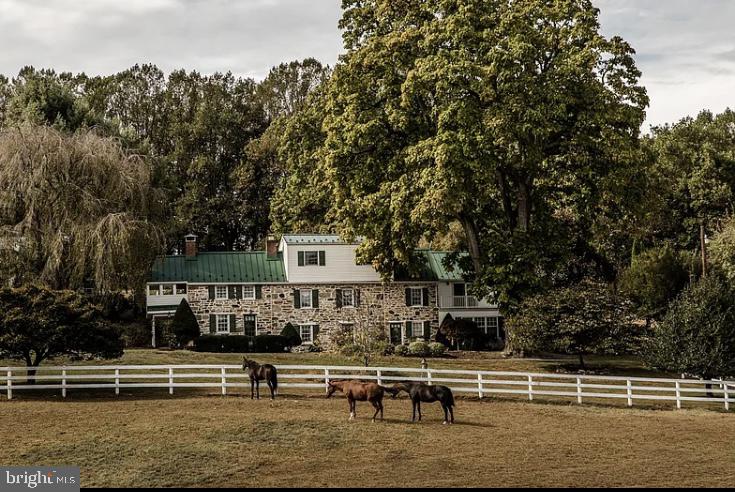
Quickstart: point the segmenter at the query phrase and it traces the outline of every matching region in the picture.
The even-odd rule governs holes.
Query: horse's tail
[[[278,395],[278,385],[277,370],[274,368],[271,374],[271,381],[273,389],[275,395]]]
[[[457,406],[456,405],[455,401],[452,391],[448,389],[448,392],[447,405],[451,407]]]

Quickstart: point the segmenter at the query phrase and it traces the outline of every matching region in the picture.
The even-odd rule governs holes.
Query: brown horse
[[[261,365],[254,361],[243,358],[243,370],[248,372],[251,384],[251,399],[255,398],[260,399],[259,392],[259,385],[261,380],[265,380],[271,392],[271,399],[273,400],[278,393],[277,371],[275,367],[269,364]]]
[[[371,403],[375,409],[372,420],[374,423],[378,413],[383,421],[383,406],[382,401],[386,391],[392,392],[393,388],[386,388],[375,383],[366,383],[359,381],[328,381],[328,387],[327,398],[329,398],[338,390],[347,396],[350,409],[350,416],[349,420],[356,418],[356,401],[367,401]]]

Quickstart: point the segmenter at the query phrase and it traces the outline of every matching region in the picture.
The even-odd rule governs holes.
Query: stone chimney
[[[266,252],[268,258],[277,258],[278,254],[278,249],[280,242],[274,235],[268,235],[266,239]]]
[[[198,252],[197,240],[197,236],[193,234],[188,234],[190,235],[185,236],[185,255],[188,260],[191,259],[191,260],[196,259]]]

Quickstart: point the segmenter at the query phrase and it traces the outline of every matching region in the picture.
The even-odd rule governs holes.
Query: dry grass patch
[[[439,406],[425,406],[425,423],[411,425],[408,400],[386,401],[386,422],[371,424],[368,418],[371,414],[365,403],[358,407],[358,422],[347,422],[347,401],[297,397],[257,403],[242,397],[179,396],[174,398],[72,400],[64,402],[16,401],[0,403],[0,419],[6,423],[0,462],[7,464],[74,464],[82,467],[82,486],[332,486],[555,486],[726,486],[735,481],[735,416],[703,411],[652,411],[554,405],[536,405],[504,401],[459,401],[457,426],[442,426]]]

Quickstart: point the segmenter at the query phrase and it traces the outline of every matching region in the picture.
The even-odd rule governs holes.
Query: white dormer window
[[[316,251],[306,251],[304,253],[305,265],[308,266],[318,266],[319,264],[319,253]]]
[[[228,290],[227,286],[216,286],[215,291],[215,299],[218,300],[224,300],[228,299]]]

